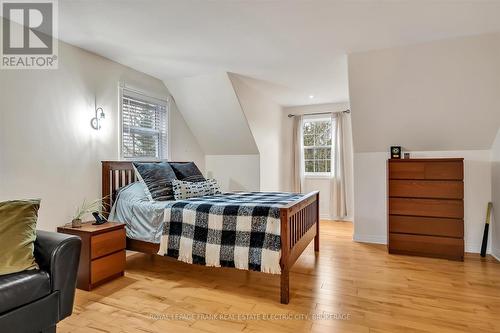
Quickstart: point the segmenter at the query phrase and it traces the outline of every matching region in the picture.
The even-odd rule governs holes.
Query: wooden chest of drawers
[[[388,163],[388,249],[390,253],[436,257],[458,260],[463,260],[464,252],[464,206],[463,159],[390,159]]]
[[[102,225],[93,225],[90,223],[85,223],[81,228],[63,227],[58,227],[58,232],[80,236],[82,240],[82,246],[77,281],[77,288],[85,290],[90,290],[97,286],[102,284],[115,278],[124,275],[126,259],[126,254],[125,250],[126,244],[126,232],[123,223],[108,222]]]

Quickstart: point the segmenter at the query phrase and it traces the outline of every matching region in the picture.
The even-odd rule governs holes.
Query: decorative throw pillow
[[[175,173],[168,162],[153,162],[146,163],[138,162],[134,162],[133,165],[139,180],[145,184],[147,188],[146,194],[150,200],[165,201],[170,200],[174,200],[174,197],[172,187],[172,180],[176,179]]]
[[[34,242],[36,238],[36,224],[38,216],[38,211],[40,204],[40,200],[17,200],[15,201],[0,202],[0,242],[2,250],[0,252],[0,275],[13,273],[31,269],[39,268],[35,261],[34,254]]]
[[[190,199],[188,198],[199,197],[210,195],[221,194],[220,188],[215,179],[209,179],[204,181],[198,182],[192,182],[176,180],[172,181],[175,199],[175,200]]]
[[[194,162],[170,162],[170,165],[174,171],[176,175],[178,180],[193,182],[200,182],[206,180],[203,175]]]

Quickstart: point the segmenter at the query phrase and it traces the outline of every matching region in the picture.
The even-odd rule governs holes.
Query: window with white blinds
[[[146,96],[126,89],[121,89],[121,106],[122,134],[121,143],[122,157],[126,159],[166,159],[168,155],[168,100],[165,101]]]

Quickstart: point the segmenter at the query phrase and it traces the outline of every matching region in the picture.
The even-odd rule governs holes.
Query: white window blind
[[[126,89],[121,89],[122,147],[122,157],[128,159],[166,159],[168,155],[168,100],[165,101],[146,96]]]

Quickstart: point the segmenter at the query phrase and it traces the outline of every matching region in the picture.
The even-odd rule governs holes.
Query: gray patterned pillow
[[[206,180],[203,175],[194,162],[168,162],[174,171],[178,180],[193,182],[201,182]]]
[[[158,162],[148,163],[134,162],[133,164],[137,175],[140,181],[144,183],[147,187],[146,193],[151,201],[152,200],[163,201],[174,200],[174,195],[172,187],[172,180],[177,180],[175,173],[168,162]]]
[[[179,200],[205,196],[210,195],[221,194],[220,188],[215,179],[208,179],[208,180],[197,182],[192,182],[177,180],[173,180],[172,183],[174,194],[175,200]]]

